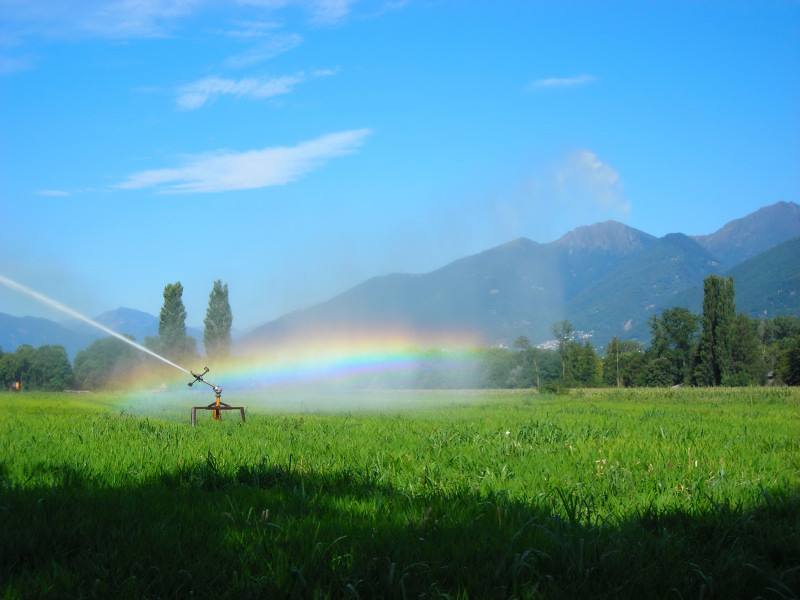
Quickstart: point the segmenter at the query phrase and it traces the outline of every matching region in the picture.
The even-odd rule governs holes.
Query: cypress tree
[[[211,358],[226,358],[230,355],[232,315],[228,294],[228,284],[222,284],[221,279],[213,283],[213,288],[210,294],[206,317],[204,321],[205,326],[203,340],[207,356]]]
[[[176,360],[189,357],[195,353],[195,340],[187,336],[185,323],[186,313],[182,300],[183,287],[179,281],[174,284],[167,284],[163,291],[164,302],[160,314],[158,332],[158,351],[162,352],[169,358]]]
[[[694,378],[697,385],[713,386],[720,385],[730,372],[732,361],[732,340],[735,311],[734,297],[735,291],[732,277],[724,278],[710,274],[704,281],[703,314],[701,320],[702,328],[699,344]]]

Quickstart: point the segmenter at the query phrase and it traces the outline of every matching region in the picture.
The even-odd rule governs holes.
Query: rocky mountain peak
[[[579,227],[569,232],[554,242],[553,246],[571,251],[599,251],[617,254],[627,254],[655,240],[654,236],[612,220],[591,225]]]

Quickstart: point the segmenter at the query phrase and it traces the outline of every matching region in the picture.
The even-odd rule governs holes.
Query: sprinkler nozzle
[[[204,383],[208,385],[213,389],[218,397],[221,393],[223,389],[219,386],[207,381],[202,377],[209,372],[209,368],[205,367],[203,372],[199,374],[194,372],[190,370],[190,373],[195,379],[187,384],[190,387],[197,381]]]

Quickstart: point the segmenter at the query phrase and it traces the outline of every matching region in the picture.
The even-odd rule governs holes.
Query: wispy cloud
[[[226,61],[226,65],[233,68],[246,68],[268,60],[283,53],[290,51],[302,44],[303,38],[299,34],[293,33],[280,33],[271,35],[259,36],[265,38],[248,50],[239,54],[232,56]]]
[[[66,197],[71,196],[69,192],[61,190],[42,190],[38,192],[37,191],[37,195],[47,197]]]
[[[312,15],[312,20],[318,24],[331,24],[339,21],[348,15],[353,4],[355,4],[355,0],[314,0],[307,3],[308,9]]]
[[[312,22],[321,25],[326,25],[335,23],[346,17],[350,12],[351,8],[356,2],[356,0],[238,0],[239,4],[250,5],[272,10],[284,7],[290,5],[299,5],[310,14]]]
[[[116,39],[136,39],[168,36],[184,24],[187,19],[207,11],[222,7],[234,17],[235,28],[223,33],[244,39],[262,37],[281,25],[268,19],[278,18],[283,9],[296,6],[306,13],[311,24],[322,26],[335,24],[349,17],[358,0],[237,0],[235,4],[225,0],[2,0],[2,19],[6,29],[0,39],[17,41],[30,36],[41,36],[53,39],[111,38]]]
[[[289,93],[295,85],[305,81],[305,77],[301,75],[261,79],[253,78],[246,78],[238,80],[209,77],[181,87],[178,91],[177,103],[180,108],[187,110],[194,110],[214,101],[218,96],[228,95],[258,99],[264,99],[283,94]]]
[[[218,96],[229,95],[242,98],[259,99],[264,99],[291,92],[295,86],[308,80],[308,79],[333,75],[337,71],[330,69],[320,69],[312,72],[310,76],[302,72],[295,75],[270,78],[244,78],[239,80],[216,77],[208,77],[178,88],[177,101],[178,106],[185,110],[194,110],[214,101]]]
[[[138,189],[153,188],[160,193],[189,193],[220,192],[250,189],[281,185],[297,180],[300,176],[323,166],[329,159],[353,153],[372,132],[368,129],[358,129],[330,134],[290,147],[276,147],[240,152],[228,152],[203,154],[186,157],[183,165],[179,167],[143,171],[130,175],[127,180],[115,186],[124,189]]]
[[[180,19],[189,15],[202,4],[202,0],[86,0],[75,2],[68,0],[54,0],[34,2],[13,0],[4,4],[4,18],[7,25],[12,25],[17,37],[40,36],[56,39],[78,39],[89,37],[128,39],[160,37],[168,34]]]
[[[85,18],[82,23],[84,28],[103,36],[127,38],[152,37],[160,37],[167,34],[173,21],[188,15],[201,4],[201,0],[118,0],[108,3],[104,3]]]
[[[245,40],[269,36],[274,34],[275,30],[280,29],[282,25],[272,21],[242,21],[234,23],[235,27],[221,32],[228,37]]]
[[[591,75],[584,74],[576,76],[563,78],[548,78],[535,80],[529,84],[528,89],[547,89],[566,88],[584,86],[597,81],[598,77]]]

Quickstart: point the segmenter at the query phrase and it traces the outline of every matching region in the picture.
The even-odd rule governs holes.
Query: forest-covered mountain
[[[780,202],[763,208],[745,217],[732,221],[714,233],[706,236],[694,236],[695,240],[726,265],[732,267],[747,259],[767,250],[788,239],[798,236],[798,227],[800,223],[800,205],[787,202]]]
[[[672,305],[674,297],[683,290],[695,287],[709,274],[719,274],[723,267],[714,256],[685,234],[668,234],[636,253],[606,276],[595,281],[569,300],[564,313],[576,329],[595,332],[595,343],[604,344],[615,334],[624,339],[631,338],[642,339],[650,334],[646,325],[648,318],[663,308]]]
[[[795,237],[736,265],[723,274],[734,278],[735,292],[735,299],[737,310],[755,318],[763,316],[788,315],[800,316],[798,305],[800,301],[800,269],[797,264],[800,253],[800,237]],[[703,289],[701,284],[677,293],[672,302],[672,306],[683,306],[697,313],[702,312]]]
[[[646,340],[649,332],[646,321],[660,310],[679,305],[701,312],[703,278],[711,273],[734,276],[737,308],[752,316],[786,314],[800,316],[800,205],[781,201],[728,224],[710,235],[691,237],[678,233],[659,238],[613,221],[577,228],[549,245],[522,238],[451,263],[427,274],[393,274],[372,278],[321,304],[285,315],[240,337],[233,349],[239,352],[297,337],[308,339],[320,334],[339,333],[355,336],[395,329],[425,333],[471,332],[488,345],[509,345],[522,334],[536,344],[551,338],[551,324],[567,318],[576,329],[592,333],[595,345],[605,344],[611,336]],[[104,334],[79,321],[61,323],[28,317],[14,317],[0,313],[0,348],[10,352],[21,344],[61,344],[71,356]],[[158,318],[136,310],[120,308],[95,318],[99,322],[142,343],[145,336],[157,334]],[[202,330],[188,330],[202,351]]]
[[[774,249],[781,257],[781,268],[771,267],[774,277],[766,278],[764,266],[747,267],[751,260],[771,265],[778,259],[768,253],[777,245],[800,235],[800,206],[781,201],[728,224],[712,235],[691,237],[678,233],[658,238],[613,221],[577,228],[556,241],[545,245],[523,238],[456,261],[424,275],[396,274],[373,278],[321,304],[285,315],[245,335],[237,346],[241,352],[296,336],[308,338],[333,332],[353,336],[387,328],[429,332],[469,331],[477,333],[486,345],[510,345],[520,334],[537,343],[551,338],[551,324],[568,318],[576,329],[592,333],[594,344],[603,345],[612,337],[645,339],[648,335],[647,320],[662,309],[674,306],[677,298],[702,296],[702,279],[709,274],[731,274],[736,278],[738,308],[752,314],[800,314],[800,291],[796,277],[800,271],[800,252],[792,253],[793,245]],[[759,303],[755,289],[764,300]]]

